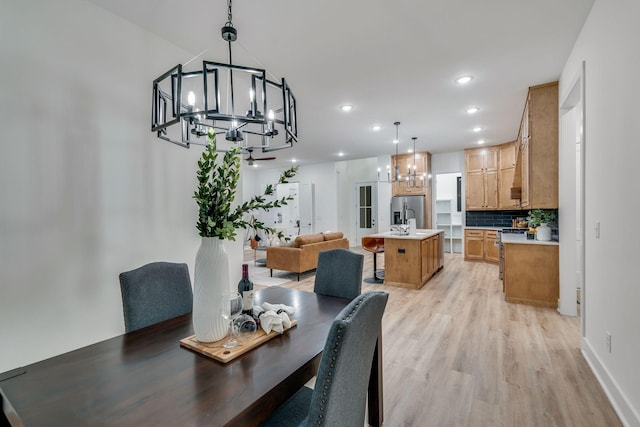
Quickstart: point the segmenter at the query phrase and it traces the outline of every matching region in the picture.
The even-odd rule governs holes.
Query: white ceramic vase
[[[195,267],[194,297],[193,306],[193,327],[197,340],[201,342],[214,342],[222,339],[227,335],[229,325],[222,315],[226,312],[227,318],[230,310],[229,273],[229,261],[223,240],[211,237],[203,237],[196,256]]]
[[[551,239],[551,229],[546,223],[542,223],[536,228],[536,232],[537,240],[542,241],[550,241]]]

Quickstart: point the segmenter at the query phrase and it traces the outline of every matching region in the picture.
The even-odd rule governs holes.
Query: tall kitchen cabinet
[[[513,210],[520,209],[520,200],[511,198],[511,187],[512,189],[515,174],[517,153],[516,145],[516,141],[498,145],[499,153],[498,184],[498,210]]]
[[[465,194],[466,210],[493,210],[498,209],[498,167],[499,149],[495,146],[470,149],[465,149],[466,190]]]
[[[558,81],[546,84],[530,87],[528,93],[516,145],[517,153],[511,196],[518,200],[521,209],[558,209],[558,158],[559,154],[558,139]]]
[[[390,177],[392,181],[392,196],[400,196],[421,195],[425,196],[425,217],[426,228],[431,228],[432,222],[432,190],[431,167],[431,154],[428,152],[416,152],[414,156],[414,153],[394,155],[391,156]],[[398,167],[398,180],[395,179],[395,170],[396,164]],[[414,177],[418,186],[412,185]]]

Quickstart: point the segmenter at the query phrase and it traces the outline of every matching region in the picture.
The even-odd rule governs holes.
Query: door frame
[[[360,246],[361,238],[364,236],[378,232],[378,226],[377,222],[378,216],[378,199],[377,201],[378,194],[377,181],[368,181],[366,182],[356,182],[354,190],[355,212],[354,221],[357,246]],[[360,210],[360,204],[359,191],[362,186],[371,186],[371,209],[372,229],[361,229],[359,224]],[[364,232],[360,230],[372,230]]]
[[[561,152],[566,146],[567,158],[562,163],[562,167],[568,169],[567,173],[572,173],[575,178],[575,184],[573,188],[573,194],[564,194],[562,200],[575,210],[575,218],[563,221],[564,227],[560,228],[561,235],[569,237],[567,243],[570,248],[566,251],[567,260],[572,262],[561,263],[565,268],[574,269],[574,280],[565,280],[560,282],[561,303],[559,307],[560,314],[577,315],[576,305],[573,300],[563,301],[563,298],[572,298],[576,289],[580,286],[580,302],[579,306],[581,321],[581,336],[586,337],[586,321],[587,281],[585,265],[586,242],[585,221],[585,200],[586,134],[585,81],[586,62],[582,61],[580,70],[569,86],[569,90],[560,105],[560,142]],[[568,112],[574,112],[574,121],[562,121]],[[561,124],[573,127],[573,131],[565,132]],[[567,251],[574,251],[575,256],[573,261]],[[573,160],[568,158],[569,152],[573,153]]]

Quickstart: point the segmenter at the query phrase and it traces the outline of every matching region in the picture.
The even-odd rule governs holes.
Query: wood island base
[[[385,238],[385,275],[384,284],[387,285],[412,289],[421,289],[444,265],[444,249],[443,244],[444,234],[442,230],[418,229],[415,235],[394,235],[388,232],[376,234],[368,237]]]

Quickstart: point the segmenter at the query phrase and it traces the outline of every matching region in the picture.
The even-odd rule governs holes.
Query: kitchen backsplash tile
[[[465,222],[466,226],[507,227],[512,227],[512,219],[519,217],[525,217],[528,215],[528,211],[513,210],[511,211],[466,211],[466,220]]]

